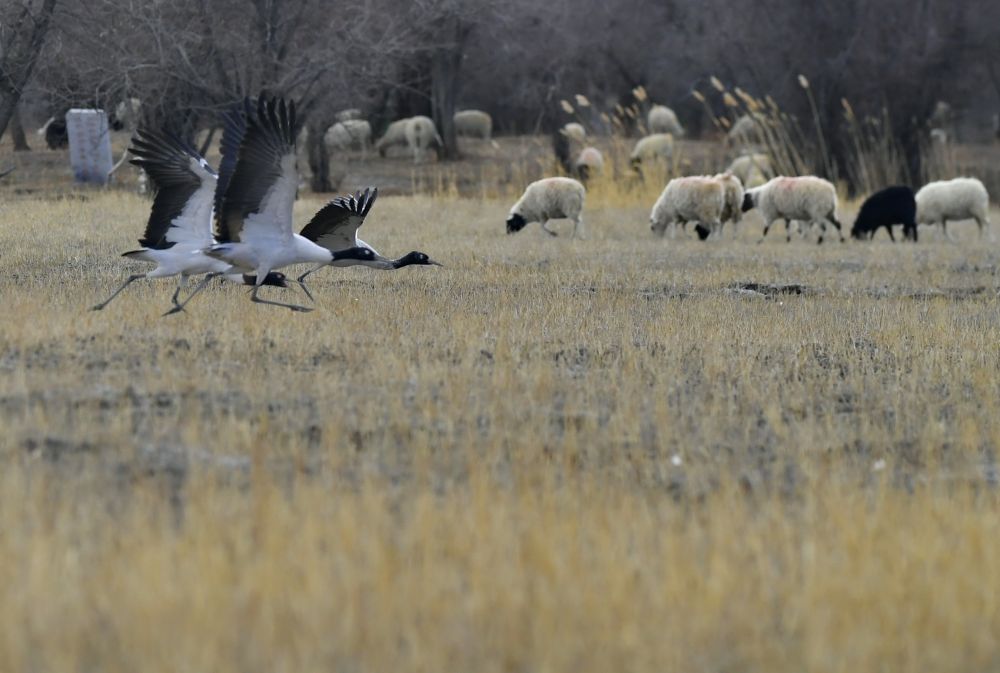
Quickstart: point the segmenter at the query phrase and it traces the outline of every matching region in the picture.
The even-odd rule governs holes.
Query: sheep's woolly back
[[[727,143],[731,145],[736,146],[758,143],[761,135],[759,127],[763,120],[759,115],[743,115],[734,122],[727,135]]]
[[[780,217],[792,220],[801,220],[809,222],[822,220],[830,216],[835,216],[837,198],[834,186],[827,180],[813,176],[800,177],[776,177],[762,186],[747,190],[747,194],[751,196],[754,205],[761,213],[765,221],[769,223]]]
[[[340,149],[347,149],[353,146],[366,147],[371,143],[371,127],[368,121],[362,120],[348,120],[342,122],[338,122],[329,128],[324,135],[324,143],[330,147]]]
[[[668,133],[660,133],[647,136],[638,140],[630,156],[631,160],[636,161],[642,161],[648,159],[669,159],[673,156],[674,140],[672,135]]]
[[[649,133],[668,133],[681,138],[684,134],[684,130],[679,121],[675,113],[671,108],[661,105],[655,105],[651,107],[647,116],[647,125]]]
[[[596,147],[588,146],[581,151],[575,162],[575,166],[579,171],[580,167],[589,167],[592,173],[599,173],[603,170],[604,161],[602,153]]]
[[[376,149],[383,153],[386,148],[398,145],[404,145],[407,143],[406,134],[406,128],[410,118],[405,118],[393,122],[389,124],[384,133],[378,140],[375,145]]]
[[[363,115],[362,111],[357,108],[348,108],[335,113],[334,118],[336,122],[344,122],[352,120],[358,120],[362,119]]]
[[[650,219],[654,231],[662,234],[671,222],[699,222],[707,224],[720,223],[726,201],[725,188],[721,180],[705,176],[691,176],[672,179],[665,187],[652,209]]]
[[[916,195],[917,223],[936,223],[948,218],[954,220],[975,218],[987,221],[989,197],[987,191],[982,182],[975,178],[961,177],[946,181],[931,182],[920,189]]]
[[[759,153],[741,155],[733,160],[726,171],[738,177],[745,188],[756,187],[765,184],[772,174],[770,160],[767,154]]]
[[[564,125],[560,131],[565,136],[571,140],[581,143],[585,142],[586,136],[586,131],[582,124],[575,122],[571,122]]]
[[[522,196],[510,210],[510,215],[519,215],[529,222],[543,222],[550,219],[567,218],[577,220],[580,216],[584,203],[586,191],[583,185],[575,179],[560,177],[550,177],[529,184]]]
[[[457,135],[467,137],[481,138],[485,140],[491,140],[492,123],[492,119],[490,115],[484,111],[471,109],[456,112],[453,118]]]
[[[742,214],[742,206],[744,194],[743,184],[738,177],[729,172],[725,172],[720,174],[715,175],[714,179],[719,181],[723,186],[725,197],[725,202],[723,212],[721,218],[724,221],[730,220],[736,223],[740,222]]]
[[[416,152],[426,149],[435,143],[439,146],[444,145],[440,137],[433,122],[429,117],[423,116],[416,116],[409,119],[405,128],[405,136],[408,146]]]

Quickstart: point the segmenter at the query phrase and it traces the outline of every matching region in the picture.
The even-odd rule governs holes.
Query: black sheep
[[[915,219],[916,205],[913,190],[906,186],[892,186],[871,195],[862,205],[851,231],[852,237],[856,239],[871,239],[879,227],[885,227],[891,240],[895,241],[892,230],[892,224],[902,224],[904,238],[917,242],[917,228]]]

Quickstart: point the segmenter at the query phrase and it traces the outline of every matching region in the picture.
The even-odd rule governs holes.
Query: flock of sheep
[[[652,231],[661,236],[693,224],[700,240],[721,237],[725,223],[739,224],[743,213],[755,208],[764,219],[763,240],[774,223],[784,219],[787,240],[791,240],[793,224],[801,236],[814,227],[819,230],[817,242],[822,244],[829,225],[843,242],[843,227],[837,218],[838,198],[834,184],[815,176],[774,176],[768,154],[753,150],[736,158],[722,174],[678,177],[669,181],[651,209],[650,222]],[[988,226],[989,196],[983,184],[976,178],[957,178],[952,180],[931,182],[915,193],[907,186],[893,186],[871,195],[863,204],[850,232],[854,238],[869,239],[883,226],[894,241],[892,225],[902,225],[905,239],[917,241],[917,224],[938,225],[949,239],[948,221],[975,219],[981,235]],[[572,178],[546,178],[531,184],[511,210],[506,224],[510,234],[537,220],[547,233],[554,235],[547,225],[549,219],[568,218],[574,222],[574,235],[582,235],[582,210],[586,187]],[[674,138],[685,134],[674,112],[663,105],[653,105],[646,118],[649,134],[637,141],[630,156],[632,167],[639,171],[645,162],[672,158]],[[596,147],[586,146],[586,131],[580,123],[572,122],[560,128],[559,134],[580,147],[572,164],[573,173],[584,180],[603,169],[603,158]],[[727,145],[752,147],[758,123],[748,116],[738,119],[728,132]]]
[[[324,143],[330,151],[359,150],[363,155],[373,148],[383,157],[391,147],[405,147],[412,155],[415,163],[420,162],[427,151],[434,147],[444,145],[431,118],[420,115],[393,121],[386,129],[382,136],[374,142],[370,123],[362,117],[361,110],[349,109],[337,113],[336,122],[325,132]],[[492,143],[492,119],[488,113],[478,110],[461,110],[454,115],[455,133],[461,137],[478,138]]]

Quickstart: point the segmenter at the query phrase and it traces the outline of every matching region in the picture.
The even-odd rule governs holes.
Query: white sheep
[[[484,111],[472,109],[457,111],[453,118],[456,135],[460,137],[479,138],[487,141],[491,141],[492,126],[492,119],[490,115]]]
[[[713,179],[718,181],[723,185],[725,197],[725,201],[723,211],[721,217],[722,222],[730,221],[735,225],[741,221],[744,192],[743,184],[738,177],[727,171],[713,176]]]
[[[372,142],[372,135],[370,123],[365,120],[347,120],[333,124],[324,134],[324,142],[329,150],[344,150],[357,149],[365,155]]]
[[[604,161],[603,154],[596,147],[588,146],[581,151],[574,163],[574,171],[579,178],[584,181],[603,173]]]
[[[770,160],[767,154],[759,153],[741,155],[732,161],[726,171],[738,177],[745,188],[750,188],[762,185],[773,175]]]
[[[356,108],[348,108],[335,113],[334,118],[336,122],[344,122],[352,120],[359,120],[363,118],[363,114],[361,110]]]
[[[821,228],[818,243],[822,244],[827,222],[831,224],[837,229],[842,243],[844,239],[840,223],[836,218],[837,198],[834,186],[828,181],[814,176],[788,177],[775,177],[762,186],[746,190],[742,210],[746,212],[752,208],[758,208],[765,222],[761,242],[776,219],[785,219],[786,231],[786,240],[790,240],[791,221],[798,220],[812,224],[819,224]]]
[[[115,108],[115,117],[125,130],[134,130],[137,126],[140,120],[142,105],[140,99],[135,97],[129,97],[120,101]]]
[[[663,237],[668,226],[672,224],[675,231],[677,225],[686,226],[687,222],[696,222],[701,227],[707,230],[709,236],[721,230],[722,217],[726,203],[726,190],[722,181],[706,176],[689,176],[670,180],[653,206],[650,217],[651,231]]]
[[[407,146],[413,153],[415,163],[420,161],[425,150],[433,143],[437,143],[439,148],[443,144],[431,119],[424,116],[419,116],[393,121],[374,145],[381,156],[385,156],[389,148],[395,146]]]
[[[756,145],[762,143],[762,132],[761,127],[764,123],[764,118],[758,114],[742,115],[734,122],[727,135],[726,140],[727,145],[731,147],[746,147]]]
[[[670,133],[660,133],[643,137],[637,141],[630,156],[631,166],[641,173],[642,164],[655,161],[668,162],[673,158],[674,138]]]
[[[408,146],[414,154],[414,163],[418,163],[422,158],[424,152],[433,145],[439,148],[443,147],[443,142],[435,127],[433,120],[425,116],[416,116],[409,119],[405,129],[405,135]]]
[[[648,132],[652,134],[657,133],[667,133],[671,134],[676,138],[683,137],[685,132],[678,119],[675,113],[671,108],[661,105],[655,105],[650,108],[647,117]]]
[[[575,122],[571,122],[564,125],[560,131],[565,136],[571,140],[581,144],[585,142],[586,138],[586,131],[582,124]]]
[[[917,209],[916,218],[917,224],[940,224],[945,235],[950,238],[947,229],[947,220],[976,219],[981,238],[985,227],[989,226],[988,213],[989,198],[986,188],[978,179],[961,177],[946,181],[931,182],[920,189],[915,196]]]
[[[382,157],[386,156],[388,149],[394,146],[406,146],[407,142],[406,137],[406,127],[410,118],[405,118],[390,123],[387,127],[383,134],[375,143],[375,148]]]
[[[555,231],[548,228],[547,223],[550,219],[568,218],[574,221],[573,236],[583,237],[583,223],[581,215],[584,203],[586,191],[583,185],[575,179],[562,177],[551,177],[542,179],[529,184],[522,196],[510,210],[506,223],[507,234],[512,234],[524,228],[528,223],[538,221],[544,231],[553,236],[557,235]]]

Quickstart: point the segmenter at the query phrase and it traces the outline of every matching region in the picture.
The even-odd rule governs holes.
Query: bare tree
[[[41,0],[40,4],[31,0],[22,0],[7,7],[0,16],[0,82],[0,137],[16,113],[21,95],[30,79],[43,45],[56,4],[56,0]]]

